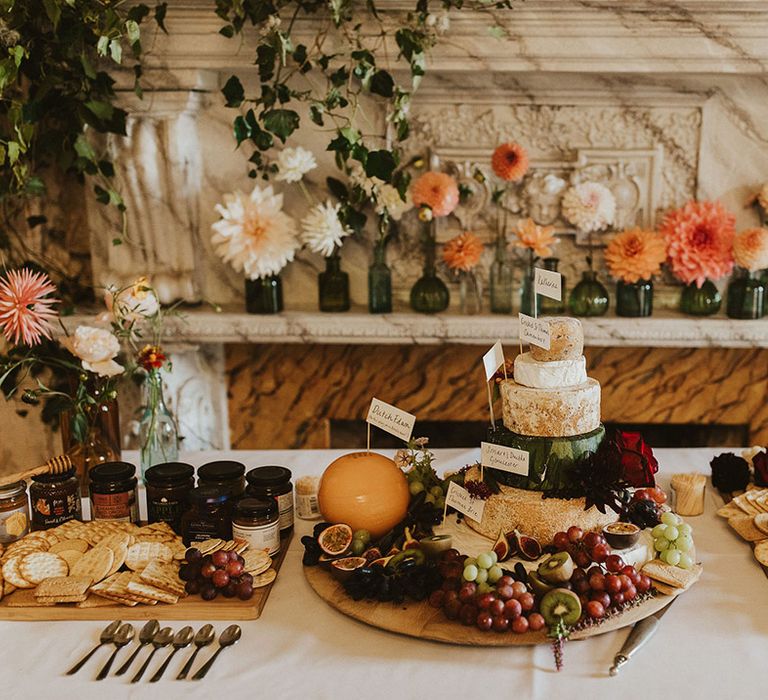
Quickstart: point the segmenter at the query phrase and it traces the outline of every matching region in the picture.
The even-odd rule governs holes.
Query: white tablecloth
[[[91,681],[109,653],[104,647],[76,677],[62,674],[94,644],[104,623],[94,622],[21,623],[0,621],[0,698],[188,698],[192,697],[355,698],[580,698],[765,698],[768,686],[768,581],[754,560],[751,551],[715,514],[719,497],[709,491],[706,514],[692,519],[698,556],[704,565],[704,577],[666,613],[654,638],[613,679],[607,676],[608,667],[627,635],[628,629],[565,645],[565,670],[555,673],[550,647],[474,648],[439,644],[386,633],[349,619],[329,607],[309,588],[302,573],[300,536],[310,531],[313,523],[299,520],[294,540],[260,620],[242,623],[243,639],[235,648],[225,650],[203,683],[172,681],[189,652],[179,653],[160,683],[129,686],[127,677]],[[268,464],[287,465],[295,475],[319,474],[340,451],[270,451],[225,453],[250,467]],[[671,473],[692,470],[708,471],[708,462],[718,449],[657,450],[661,466],[660,483],[666,487]],[[459,467],[478,458],[478,450],[438,450],[437,470]],[[212,457],[210,453],[187,454],[187,460],[198,466]],[[158,652],[150,672],[159,665],[167,651]],[[217,622],[219,632],[229,623]]]

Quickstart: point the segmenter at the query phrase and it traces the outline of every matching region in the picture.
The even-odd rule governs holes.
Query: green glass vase
[[[541,298],[534,293],[534,275],[532,264],[523,271],[520,288],[520,312],[530,316],[539,316]]]
[[[374,256],[373,261],[368,270],[368,308],[370,314],[387,313],[392,313],[392,280],[391,271],[385,261],[385,245],[383,241],[378,241],[374,248]]]
[[[680,310],[684,313],[697,316],[705,316],[714,314],[718,312],[721,306],[722,299],[720,293],[714,283],[710,280],[706,280],[700,288],[694,283],[685,286],[681,292]]]
[[[634,283],[627,283],[621,280],[617,282],[616,297],[616,312],[617,316],[626,317],[644,317],[651,316],[653,304],[653,284],[651,280],[640,280]]]
[[[572,290],[569,300],[569,306],[571,313],[575,316],[585,317],[602,316],[608,311],[609,305],[608,291],[598,279],[595,270],[588,270],[583,273],[582,278]]]
[[[565,310],[566,288],[566,278],[561,274],[561,300],[552,299],[541,295],[538,301],[541,315],[558,315],[563,314]],[[543,268],[549,271],[558,272],[559,259],[555,257],[543,258]]]
[[[326,269],[318,275],[319,310],[323,312],[344,312],[350,310],[349,275],[340,269],[340,255],[336,253],[326,258]]]
[[[252,280],[248,279],[245,282],[245,296],[247,312],[253,314],[275,314],[283,311],[283,304],[282,283],[279,275],[274,275]]]
[[[447,286],[437,275],[435,261],[436,254],[435,250],[436,246],[434,222],[425,224],[423,231],[424,255],[424,262],[423,275],[413,286],[410,293],[410,306],[416,312],[429,314],[442,312],[447,309],[450,301],[450,295]]]
[[[501,314],[510,314],[513,309],[514,267],[509,258],[505,240],[503,236],[499,236],[497,240],[494,261],[491,266],[490,277],[490,309],[492,313]]]
[[[757,272],[745,271],[734,276],[729,283],[727,290],[727,301],[726,310],[728,317],[735,319],[757,319],[763,317],[765,310],[765,287]]]

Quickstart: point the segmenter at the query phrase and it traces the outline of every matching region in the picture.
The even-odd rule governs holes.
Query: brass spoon
[[[194,631],[191,626],[185,626],[175,634],[173,641],[173,649],[167,657],[161,666],[152,677],[149,682],[153,683],[159,681],[172,659],[179,650],[187,647],[193,641]]]
[[[241,628],[237,625],[230,625],[224,630],[219,639],[219,647],[211,657],[197,672],[192,678],[192,680],[199,680],[205,677],[216,659],[223,649],[236,643],[241,638]]]
[[[139,645],[134,651],[126,662],[116,671],[115,675],[120,676],[126,673],[143,647],[150,644],[160,628],[158,620],[150,620],[142,628],[139,635]]]
[[[97,676],[95,680],[102,680],[107,677],[118,652],[123,647],[128,644],[134,639],[135,633],[135,629],[131,624],[125,623],[119,627],[113,641],[115,645],[115,649],[110,657]]]
[[[121,624],[121,620],[116,620],[111,623],[101,632],[100,639],[100,643],[96,646],[68,671],[67,670],[67,675],[72,675],[78,672],[101,646],[111,643],[114,639],[116,633]]]
[[[134,676],[131,681],[131,683],[136,683],[141,680],[155,653],[161,648],[170,644],[173,638],[173,630],[169,627],[164,627],[158,631],[156,635],[152,638],[153,649],[148,657],[138,672]]]
[[[194,639],[194,643],[196,647],[192,654],[177,677],[177,680],[182,680],[186,678],[190,671],[197,655],[202,648],[212,643],[215,638],[215,631],[212,625],[206,624],[198,630]]]

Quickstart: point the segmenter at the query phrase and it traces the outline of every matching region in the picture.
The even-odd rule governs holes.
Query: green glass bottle
[[[735,319],[758,319],[764,315],[765,307],[765,287],[758,273],[744,270],[735,274],[729,283],[727,290],[727,303],[726,310],[728,317]]]
[[[509,258],[505,240],[503,236],[498,236],[496,244],[495,255],[490,274],[490,308],[492,313],[503,314],[510,314],[513,309],[514,267]]]
[[[538,301],[541,315],[558,315],[563,314],[565,310],[566,290],[566,278],[561,274],[561,300],[552,299],[541,295]],[[557,272],[559,259],[555,257],[543,258],[543,268],[549,271]]]
[[[717,313],[720,309],[722,298],[717,288],[711,280],[706,280],[699,289],[695,282],[685,286],[681,292],[680,310],[684,313],[697,316],[705,316]]]
[[[340,256],[337,252],[326,258],[326,270],[318,274],[319,310],[325,312],[342,312],[350,310],[349,275],[340,269]]]
[[[373,261],[368,270],[368,308],[370,314],[385,313],[392,313],[392,282],[391,271],[385,261],[385,244],[383,240],[379,240],[374,247],[374,256]]]
[[[581,279],[574,288],[569,299],[569,306],[571,313],[575,316],[587,317],[604,315],[608,311],[609,305],[609,298],[608,291],[598,279],[595,270],[585,270]]]
[[[446,285],[437,275],[435,261],[436,254],[435,249],[436,245],[433,222],[424,225],[424,262],[423,275],[413,286],[410,293],[410,305],[415,312],[431,314],[441,312],[448,308],[450,297],[449,291]]]
[[[253,280],[247,279],[245,285],[246,312],[253,314],[275,314],[283,311],[283,296],[281,279],[279,275],[273,275]]]
[[[617,284],[616,297],[616,312],[617,316],[626,317],[644,317],[651,316],[653,304],[653,284],[651,280],[640,280],[634,283],[629,283],[619,280]]]

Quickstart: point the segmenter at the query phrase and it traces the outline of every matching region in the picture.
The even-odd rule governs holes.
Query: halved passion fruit
[[[331,571],[336,577],[341,579],[345,578],[357,569],[367,565],[367,560],[363,557],[346,557],[332,561],[330,565]]]
[[[349,549],[353,539],[353,533],[352,528],[348,525],[341,523],[330,526],[322,531],[318,537],[318,543],[323,552],[331,556],[339,556],[345,553]]]

